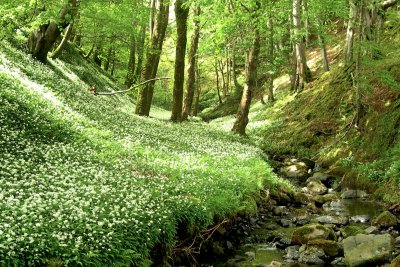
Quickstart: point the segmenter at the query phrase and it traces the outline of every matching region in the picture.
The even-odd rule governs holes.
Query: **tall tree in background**
[[[250,108],[252,97],[253,92],[257,85],[257,76],[258,64],[260,49],[260,35],[257,15],[261,6],[260,2],[256,0],[256,11],[253,11],[253,27],[254,35],[252,45],[248,53],[248,65],[246,71],[246,81],[244,87],[242,96],[238,111],[236,120],[232,129],[232,131],[240,135],[245,135],[245,129],[248,123],[248,116]]]
[[[175,59],[174,76],[173,99],[172,108],[171,121],[176,122],[180,122],[182,117],[183,95],[184,77],[185,63],[185,59],[187,39],[187,20],[189,12],[189,8],[185,6],[185,0],[175,0],[175,11],[177,31],[177,39]]]
[[[189,55],[188,76],[186,86],[186,91],[184,100],[182,116],[182,120],[186,120],[190,112],[193,100],[195,90],[196,72],[196,68],[197,52],[200,34],[200,27],[199,18],[201,10],[200,6],[196,6],[194,14],[195,18],[194,19],[194,28]]]
[[[164,39],[165,37],[166,29],[168,25],[169,9],[169,0],[158,0],[158,6],[154,22],[154,26],[152,28],[151,35],[149,43],[146,54],[146,62],[142,71],[142,80],[144,81],[152,79],[156,77],[158,67]],[[152,99],[153,95],[154,87],[154,82],[150,82],[139,88],[137,97],[136,108],[135,113],[142,116],[149,116]]]
[[[302,0],[293,0],[293,22],[294,30],[293,30],[295,41],[295,45],[294,50],[296,61],[296,73],[294,83],[294,88],[296,92],[300,91],[304,88],[304,84],[311,81],[312,77],[307,64],[305,49],[304,39],[302,33]]]
[[[133,83],[134,79],[135,72],[136,50],[136,39],[134,33],[131,34],[130,43],[130,48],[128,64],[127,69],[127,74],[125,82],[126,87],[129,88],[130,88]]]
[[[69,0],[62,8],[59,13],[58,18],[40,26],[39,28],[31,32],[28,39],[28,48],[30,53],[39,61],[46,64],[48,54],[53,47],[56,41],[59,37],[63,29],[65,29],[69,24],[78,11],[78,0]],[[59,20],[59,23],[55,22]]]

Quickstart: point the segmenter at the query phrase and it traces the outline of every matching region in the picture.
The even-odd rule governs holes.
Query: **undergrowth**
[[[182,222],[193,225],[200,230],[213,223],[212,219],[254,209],[249,197],[265,186],[272,187],[280,183],[263,159],[260,151],[245,140],[201,123],[190,122],[180,125],[172,124],[164,120],[170,115],[162,109],[152,108],[151,118],[145,118],[134,115],[135,106],[129,97],[121,95],[107,97],[95,96],[88,90],[94,83],[100,91],[116,90],[114,83],[99,70],[86,62],[71,48],[63,56],[63,60],[50,61],[47,66],[40,64],[22,52],[5,43],[0,50],[0,210],[2,219],[0,225],[0,265],[27,265],[60,264],[71,266],[125,266],[129,265],[146,266],[150,264],[150,251],[159,242],[170,248],[175,244],[177,225]]]

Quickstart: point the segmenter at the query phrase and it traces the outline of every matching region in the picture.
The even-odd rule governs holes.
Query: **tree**
[[[186,91],[184,100],[182,116],[182,120],[186,120],[190,112],[193,100],[194,93],[195,91],[196,69],[197,51],[199,42],[200,32],[200,27],[199,18],[201,11],[200,6],[196,6],[194,14],[195,18],[194,19],[194,28],[189,55],[188,77],[186,87]]]
[[[151,33],[150,39],[146,54],[146,62],[142,71],[142,78],[141,80],[145,81],[153,79],[156,77],[158,67],[164,39],[165,37],[166,29],[168,25],[169,5],[169,0],[159,0],[156,18],[154,22],[154,27]],[[138,92],[135,113],[142,116],[149,116],[152,99],[153,95],[154,87],[154,82],[147,84],[139,89]]]
[[[257,22],[257,15],[253,14],[253,18],[254,22],[253,27],[254,33],[253,42],[251,47],[248,53],[248,65],[246,71],[246,80],[236,120],[232,129],[232,131],[240,135],[245,135],[245,129],[248,123],[248,116],[250,108],[252,98],[252,94],[257,85],[257,74],[258,64],[260,49],[260,39],[259,26]],[[253,13],[257,13],[261,6],[260,2],[256,0],[256,11],[253,11]]]
[[[57,20],[52,20],[39,26],[39,28],[32,31],[29,36],[28,41],[28,48],[30,53],[39,61],[43,63],[47,63],[47,56],[50,51],[53,47],[56,41],[59,37],[63,29],[67,27],[72,19],[77,14],[78,8],[78,0],[69,0],[61,9],[58,16]]]

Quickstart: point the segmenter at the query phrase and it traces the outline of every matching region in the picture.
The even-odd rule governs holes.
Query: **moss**
[[[366,232],[361,228],[357,226],[347,226],[343,228],[343,232],[342,232],[344,237],[346,238],[352,236],[356,236],[358,234],[366,234]]]
[[[398,256],[391,262],[390,267],[400,267],[400,255]]]
[[[332,257],[340,255],[343,253],[343,247],[337,242],[331,240],[327,240],[317,239],[315,240],[310,240],[307,244],[307,246],[322,248],[327,255]]]
[[[384,228],[397,225],[397,217],[388,211],[384,211],[372,220],[371,225],[375,226],[384,227]]]

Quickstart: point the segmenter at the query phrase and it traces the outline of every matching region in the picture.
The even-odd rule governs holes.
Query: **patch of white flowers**
[[[51,63],[66,75],[58,74],[48,67],[38,64],[28,57],[6,46],[0,52],[0,156],[0,264],[26,259],[30,262],[39,262],[50,257],[61,258],[65,264],[90,263],[95,259],[99,266],[109,261],[129,262],[146,258],[151,247],[158,242],[173,244],[176,224],[180,220],[190,220],[204,227],[211,222],[214,214],[222,214],[239,210],[243,194],[261,187],[261,181],[271,177],[271,173],[259,156],[260,152],[252,146],[241,143],[240,139],[196,122],[192,122],[182,125],[174,125],[159,119],[140,118],[134,115],[134,106],[126,96],[96,97],[90,94],[78,77],[77,65],[56,61]],[[82,61],[78,66],[87,66],[89,74],[102,86],[113,86]],[[156,108],[156,113],[166,113]]]

